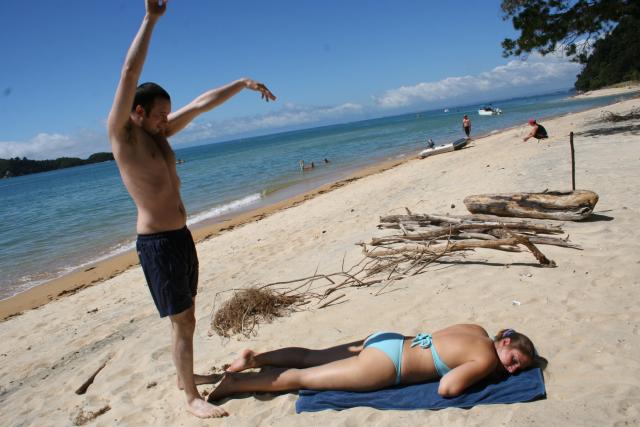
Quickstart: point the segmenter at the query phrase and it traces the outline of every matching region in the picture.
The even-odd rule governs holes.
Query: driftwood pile
[[[398,230],[398,234],[374,238],[368,243],[357,243],[363,247],[364,258],[347,270],[342,261],[342,271],[329,274],[314,274],[308,277],[287,281],[275,282],[247,289],[233,290],[234,295],[216,309],[215,301],[211,321],[211,332],[223,337],[241,334],[247,337],[256,334],[258,325],[303,309],[320,309],[335,304],[344,302],[345,293],[337,292],[346,288],[380,286],[379,293],[395,281],[422,273],[433,263],[454,261],[461,258],[474,249],[491,249],[513,252],[530,251],[542,267],[555,267],[555,262],[547,258],[535,245],[552,245],[576,249],[582,249],[565,238],[556,237],[563,234],[562,226],[534,220],[526,220],[474,214],[458,216],[423,214],[413,214],[407,210],[407,215],[394,215],[381,217],[378,228]]]
[[[537,244],[552,245],[580,249],[577,245],[570,243],[567,238],[552,237],[563,233],[561,226],[518,219],[504,218],[487,215],[473,215],[451,216],[424,214],[413,214],[409,212],[405,215],[394,215],[382,217],[378,228],[399,229],[401,234],[377,238],[373,238],[369,244],[373,249],[368,249],[363,244],[366,257],[379,260],[378,264],[369,269],[370,273],[389,272],[389,278],[399,278],[420,273],[429,265],[445,257],[450,258],[468,251],[481,248],[513,252],[520,252],[524,248],[531,252],[541,266],[548,267],[555,267],[555,262],[549,259],[538,249]]]

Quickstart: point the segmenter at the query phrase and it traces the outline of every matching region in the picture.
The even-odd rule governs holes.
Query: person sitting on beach
[[[532,128],[532,129],[528,136],[524,138],[525,143],[528,139],[529,139],[533,137],[539,140],[548,138],[548,135],[546,130],[543,126],[538,123],[537,123],[535,119],[529,119],[528,124],[533,127]]]
[[[439,380],[438,394],[447,397],[453,397],[461,394],[472,385],[487,377],[507,375],[532,367],[543,359],[538,356],[531,340],[526,336],[511,329],[502,330],[492,339],[482,326],[471,324],[456,324],[431,333],[421,333],[414,337],[391,332],[380,332],[370,335],[366,339],[321,350],[291,347],[260,353],[247,349],[229,365],[220,383],[208,397],[208,401],[213,402],[237,393],[292,391],[302,389],[360,391],[372,391],[400,384],[411,384]],[[259,368],[269,366],[277,368],[248,373],[240,372],[252,368]]]

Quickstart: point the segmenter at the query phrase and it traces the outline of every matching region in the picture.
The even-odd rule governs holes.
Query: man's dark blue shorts
[[[189,309],[193,304],[193,298],[197,295],[198,272],[199,265],[195,245],[190,232],[186,226],[182,229],[158,233],[138,235],[136,245],[138,255],[153,299],[161,317],[177,314]]]

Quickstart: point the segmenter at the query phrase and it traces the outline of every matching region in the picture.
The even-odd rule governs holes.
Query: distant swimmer
[[[427,142],[428,149],[429,148],[434,148],[435,144],[433,140],[430,138]]]
[[[324,158],[324,163],[327,164],[331,162],[326,158]]]
[[[529,138],[536,138],[539,142],[539,140],[549,138],[546,130],[541,124],[537,123],[535,119],[531,119],[527,122],[532,127],[531,131],[528,136],[522,140],[526,142]]]
[[[313,169],[315,166],[313,162],[312,162],[309,164],[305,164],[304,160],[300,160],[299,163],[300,169],[301,171],[305,171]]]

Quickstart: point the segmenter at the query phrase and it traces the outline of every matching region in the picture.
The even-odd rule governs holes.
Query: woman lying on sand
[[[446,397],[457,396],[473,384],[488,376],[514,373],[521,369],[532,367],[537,355],[530,338],[511,329],[501,330],[493,340],[481,326],[470,324],[457,324],[429,334],[419,334],[415,337],[406,337],[398,333],[382,332],[371,335],[363,341],[358,341],[321,350],[292,347],[262,353],[246,350],[230,365],[221,382],[208,398],[211,402],[237,393],[287,391],[302,389],[329,390],[369,391],[400,384],[420,383],[440,379],[438,393]],[[273,366],[279,368],[247,373],[239,373],[245,369]]]

